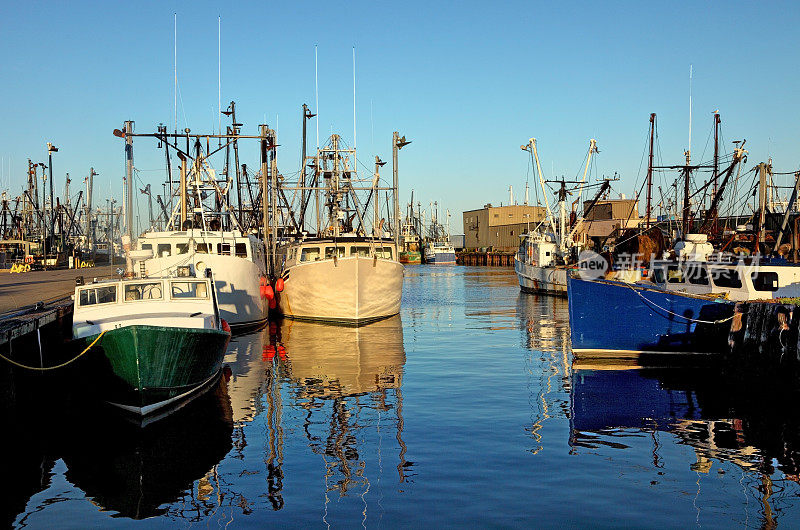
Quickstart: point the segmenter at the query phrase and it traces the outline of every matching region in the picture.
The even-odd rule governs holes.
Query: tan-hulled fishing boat
[[[313,162],[316,172],[313,182],[325,184],[315,189],[317,197],[324,194],[324,203],[318,199],[317,205],[319,231],[315,238],[305,234],[279,247],[277,263],[281,264],[278,270],[277,307],[284,317],[306,320],[318,320],[346,324],[360,324],[396,315],[400,309],[404,268],[398,260],[399,225],[394,227],[394,237],[384,231],[378,196],[381,191],[396,191],[396,184],[391,188],[380,188],[378,170],[382,162],[376,159],[376,170],[370,186],[360,184],[356,172],[356,149],[342,149],[338,135],[332,135],[329,143],[319,150]],[[370,191],[367,198],[359,197],[356,191]]]

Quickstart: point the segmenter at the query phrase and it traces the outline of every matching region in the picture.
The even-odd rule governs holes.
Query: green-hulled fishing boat
[[[76,287],[73,323],[73,336],[90,344],[96,341],[90,352],[93,380],[104,400],[122,409],[143,417],[179,406],[211,386],[221,372],[224,356],[230,337],[229,326],[219,318],[213,282],[210,278],[176,277],[172,278],[147,278],[105,281]]]
[[[421,264],[421,252],[416,250],[405,250],[399,252],[399,262],[406,264]]]

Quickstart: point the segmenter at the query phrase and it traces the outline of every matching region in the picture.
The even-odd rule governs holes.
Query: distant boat
[[[449,211],[446,212],[447,220],[447,228],[440,223],[438,219],[438,202],[434,202],[432,206],[432,215],[431,222],[425,244],[423,254],[424,260],[426,264],[434,264],[438,265],[447,264],[456,264],[456,257],[454,248],[450,242],[449,231],[449,219],[450,215]]]
[[[197,395],[216,381],[221,371],[224,356],[231,335],[226,323],[220,318],[215,298],[213,280],[190,277],[148,278],[105,281],[76,287],[73,322],[73,338],[93,346],[89,353],[94,360],[92,381],[106,401],[117,407],[141,417],[149,416],[169,406],[176,406]]]
[[[456,264],[456,258],[454,248],[449,242],[443,241],[429,241],[426,245],[424,250],[425,258],[425,263],[438,265],[445,264]]]

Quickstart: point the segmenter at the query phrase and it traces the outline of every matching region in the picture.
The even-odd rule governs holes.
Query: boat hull
[[[216,380],[221,370],[230,334],[219,330],[139,325],[134,325],[107,331],[92,349],[95,378],[104,399],[113,405],[140,416],[146,416],[171,405],[177,405],[198,394]],[[96,335],[84,339],[88,345],[96,339]]]
[[[420,264],[422,260],[421,259],[421,252],[417,251],[400,251],[399,254],[399,262],[405,264]]]
[[[442,265],[452,265],[456,264],[456,257],[454,252],[437,252],[433,253],[426,253],[425,257],[425,261],[427,264]]]
[[[294,319],[326,321],[349,324],[359,324],[388,317],[400,312],[404,266],[398,262],[368,257],[350,257],[301,263],[288,268],[284,275],[284,290],[278,295],[278,307],[283,316]]]
[[[728,345],[727,339],[734,307],[732,302],[659,290],[642,286],[608,281],[591,281],[568,277],[568,299],[572,348],[575,356],[639,357],[645,354],[716,354],[726,352]]]
[[[525,292],[543,294],[548,294],[567,297],[567,269],[563,268],[533,266],[533,265],[525,263],[515,257],[515,271],[517,275],[521,290]]]

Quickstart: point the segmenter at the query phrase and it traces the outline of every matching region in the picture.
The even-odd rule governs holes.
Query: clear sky
[[[177,12],[179,99],[179,127],[209,133],[217,124],[217,16],[222,17],[222,106],[235,99],[245,133],[255,133],[264,119],[279,131],[279,167],[284,174],[298,170],[302,103],[314,106],[314,45],[319,45],[319,136],[336,132],[353,142],[352,49],[357,53],[357,145],[361,161],[369,167],[375,153],[390,161],[392,130],[414,141],[399,154],[403,202],[413,188],[423,204],[436,200],[453,213],[453,232],[461,231],[461,211],[507,201],[510,184],[521,202],[529,161],[519,145],[536,136],[545,173],[575,177],[592,137],[598,140],[595,176],[620,174],[614,190],[631,195],[639,177],[650,111],[658,114],[660,151],[664,162],[680,163],[688,141],[689,64],[693,65],[693,154],[709,160],[712,112],[719,108],[727,151],[731,140],[747,138],[750,166],[771,156],[777,170],[790,171],[800,167],[797,32],[800,14],[798,3],[720,2],[291,2],[5,2],[0,7],[0,97],[1,188],[18,195],[24,182],[27,158],[45,162],[47,140],[60,147],[54,161],[57,189],[62,189],[66,171],[78,187],[92,165],[100,174],[96,193],[105,198],[112,188],[119,199],[123,171],[123,143],[110,133],[127,119],[135,120],[137,132],[154,132],[159,123],[173,124],[173,15]],[[161,190],[163,154],[151,140],[137,140],[134,157],[142,178]],[[244,162],[257,165],[255,153],[246,151]],[[312,145],[316,142],[313,124],[309,136]]]

